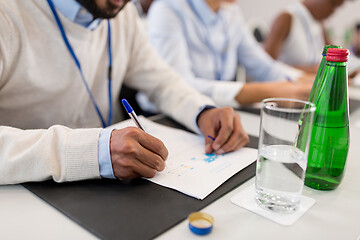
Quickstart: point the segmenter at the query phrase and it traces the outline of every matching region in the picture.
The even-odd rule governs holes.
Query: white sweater
[[[0,175],[0,184],[9,184],[27,181],[41,181],[52,178],[57,182],[99,178],[98,153],[98,140],[101,123],[80,77],[79,72],[64,43],[46,0],[1,0],[0,5],[0,123]],[[152,101],[156,102],[161,110],[188,127],[194,129],[194,118],[201,106],[214,103],[208,98],[199,94],[190,87],[161,60],[150,45],[132,4],[128,4],[111,22],[112,30],[113,55],[112,90],[113,98],[114,122],[121,120],[119,111],[120,107],[117,101],[121,86],[124,82],[130,86],[146,93]],[[107,66],[107,24],[104,20],[97,29],[92,31],[73,23],[59,13],[67,35],[81,63],[85,77],[103,115],[108,117]]]

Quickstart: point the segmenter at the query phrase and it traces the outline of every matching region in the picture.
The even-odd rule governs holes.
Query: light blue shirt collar
[[[90,30],[93,30],[98,27],[102,19],[94,19],[92,15],[83,7],[75,0],[52,0],[56,8],[67,18],[71,21],[84,27]]]
[[[191,6],[196,13],[196,14],[200,19],[201,21],[207,25],[211,25],[217,22],[220,17],[221,11],[221,9],[216,13],[211,9],[205,1],[206,0],[188,0],[192,6]]]

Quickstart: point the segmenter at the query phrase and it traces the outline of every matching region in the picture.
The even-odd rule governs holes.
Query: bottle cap
[[[333,45],[325,45],[323,49],[322,55],[324,56],[328,55],[327,54],[328,49],[333,48],[343,48],[341,46]]]
[[[350,51],[347,49],[340,49],[334,48],[330,48],[327,50],[327,54],[325,59],[326,61],[337,62],[347,62],[349,57]]]
[[[212,216],[206,213],[200,212],[193,212],[195,213],[191,213],[188,218],[189,222],[189,227],[192,232],[198,235],[205,235],[211,232],[213,225],[214,220]]]

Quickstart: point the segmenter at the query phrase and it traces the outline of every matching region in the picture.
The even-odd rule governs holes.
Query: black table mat
[[[185,219],[191,212],[198,211],[254,176],[256,163],[255,162],[228,180],[202,201],[142,179],[127,181],[110,180],[106,179],[66,183],[57,183],[50,181],[35,183],[26,183],[22,185],[95,235],[102,239],[150,239],[154,238]],[[163,118],[155,121],[163,124],[184,129],[186,128],[167,118]],[[350,99],[349,106],[350,113],[360,108],[360,101]],[[255,114],[260,114],[260,108],[243,107],[237,110],[244,111]],[[251,143],[248,147],[258,148],[258,138],[250,136]]]
[[[56,183],[52,181],[28,183],[22,185],[70,218],[101,239],[152,239],[159,235],[183,220],[192,212],[198,211],[254,176],[256,163],[255,158],[253,163],[232,177],[228,180],[202,201],[188,196],[174,190],[163,187],[143,179],[124,181],[104,179],[65,183]],[[250,143],[249,147],[258,148],[258,138],[250,135]],[[177,124],[171,120],[167,119],[156,121],[171,126],[176,126]]]

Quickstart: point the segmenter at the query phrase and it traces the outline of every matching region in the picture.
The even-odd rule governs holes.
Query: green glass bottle
[[[323,82],[326,78],[323,78],[325,67],[326,69],[326,62],[325,58],[327,53],[327,50],[331,48],[341,48],[340,46],[332,45],[326,45],[323,49],[322,55],[322,59],[319,66],[309,97],[308,102],[312,102],[316,105],[317,104],[313,101],[318,99],[314,97],[319,95],[320,88],[324,86]],[[300,149],[305,152],[305,150],[306,146],[302,143],[307,143],[308,141],[307,142],[308,135],[305,136],[304,133],[310,134],[312,133],[306,130],[309,126],[309,121],[308,116],[305,114],[300,117],[299,122],[299,132],[298,137],[296,143],[296,147]]]
[[[347,62],[350,50],[331,48],[327,50],[326,65],[317,93],[313,97],[313,101],[316,106],[311,137],[307,168],[305,176],[305,185],[315,189],[328,190],[337,188],[343,177],[349,146],[349,126],[348,93]]]
[[[322,84],[322,77],[326,66],[326,62],[325,58],[327,54],[327,50],[330,48],[341,48],[340,46],[332,45],[327,45],[325,46],[324,46],[322,54],[322,59],[319,66],[314,82],[310,93],[308,101],[311,102],[315,101],[314,100],[314,96],[317,96],[317,92],[319,91],[319,88]]]

